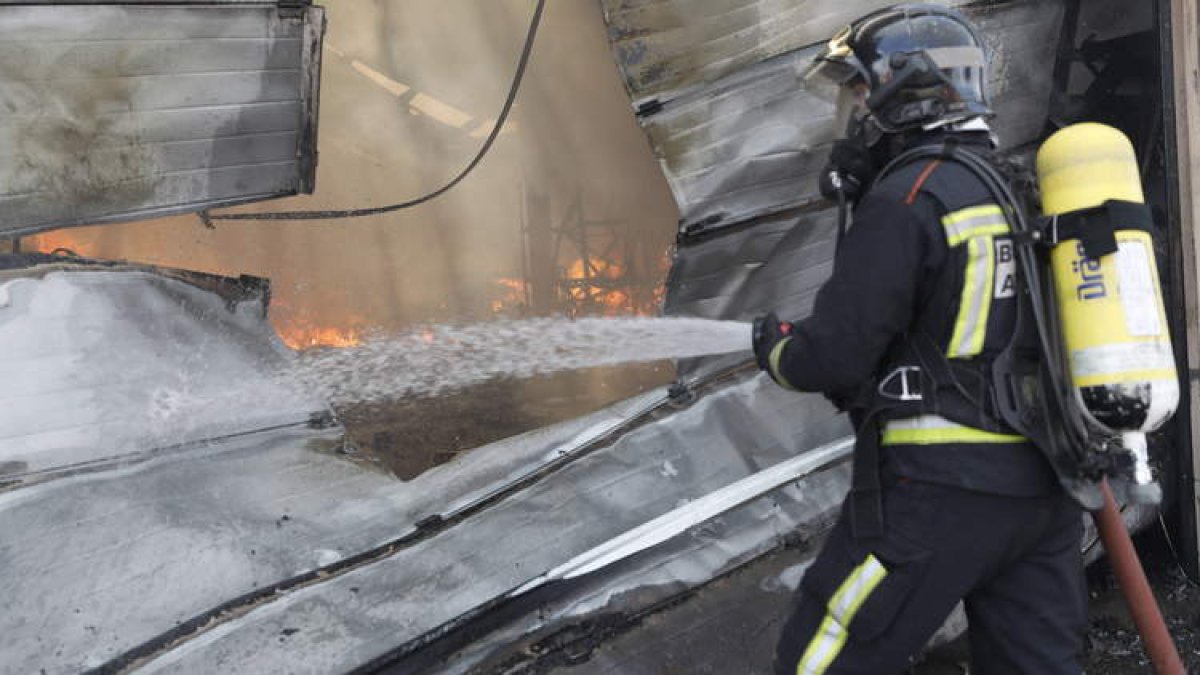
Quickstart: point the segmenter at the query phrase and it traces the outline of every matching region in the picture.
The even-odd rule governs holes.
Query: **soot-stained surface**
[[[404,399],[390,402],[351,405],[336,410],[353,443],[362,451],[377,459],[403,480],[410,480],[428,469],[451,460],[461,453],[501,439],[586,414],[671,381],[675,372],[669,363],[657,362],[619,367],[589,369],[525,379],[494,380],[462,391],[436,397]]]

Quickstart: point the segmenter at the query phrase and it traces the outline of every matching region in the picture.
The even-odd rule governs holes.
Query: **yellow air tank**
[[[1061,232],[1050,256],[1064,344],[1073,388],[1093,423],[1103,431],[1120,435],[1124,447],[1134,456],[1134,474],[1129,495],[1132,501],[1157,502],[1162,494],[1149,469],[1145,434],[1158,428],[1175,412],[1179,398],[1178,384],[1151,236],[1113,219],[1117,252],[1090,259],[1080,238]],[[1042,145],[1037,156],[1037,171],[1045,215],[1057,217],[1053,230],[1082,211],[1104,207],[1109,200],[1145,204],[1132,143],[1118,129],[1095,123],[1081,123],[1059,130]],[[1081,227],[1101,226],[1094,219]]]

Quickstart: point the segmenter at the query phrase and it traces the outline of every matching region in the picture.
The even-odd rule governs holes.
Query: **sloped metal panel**
[[[824,40],[840,25],[887,4],[863,0],[838,3],[796,0],[774,2],[737,0],[711,2],[602,0],[618,65],[679,208],[681,236],[667,288],[665,314],[743,320],[772,308],[794,319],[808,315],[815,293],[831,270],[835,213],[817,191],[818,176],[825,163],[834,134],[832,104],[809,90],[801,76]],[[958,3],[978,27],[993,61],[989,75],[995,116],[993,126],[1005,150],[1033,143],[1046,126],[1064,8],[1063,1],[1004,0],[990,3]],[[687,378],[731,366],[730,357],[681,362],[680,371]]]
[[[896,3],[889,0],[696,0],[601,0],[617,60],[633,100],[639,105],[654,100],[673,100],[682,90],[718,80],[743,68],[793,50],[814,45],[827,39],[839,28],[858,16]],[[956,4],[943,0],[932,4]]]
[[[79,672],[108,664],[141,647],[147,655],[189,636],[233,608],[243,609],[276,596],[277,591],[358,562],[356,556],[379,557],[393,541],[435,531],[420,523],[437,513],[449,521],[500,498],[513,482],[618,429],[664,395],[661,390],[585,417],[503,441],[407,483],[340,450],[341,428],[314,428],[309,419],[325,405],[288,373],[288,353],[266,322],[262,293],[214,292],[212,278],[187,283],[127,265],[75,264],[26,256],[0,258],[0,476],[0,672]],[[589,490],[582,482],[558,490]],[[395,645],[385,639],[379,652]]]
[[[746,66],[671,99],[659,99],[655,106],[644,108],[640,120],[660,161],[679,207],[681,227],[686,231],[724,226],[784,209],[819,202],[817,179],[835,134],[832,103],[811,92],[801,76],[820,47],[809,45]],[[992,55],[991,88],[996,115],[995,128],[1004,147],[1018,147],[1033,140],[1043,127],[1048,113],[1052,72],[1062,14],[1062,3],[1019,0],[968,9]],[[849,3],[855,10],[841,10],[846,22],[873,7],[874,3]]]
[[[704,397],[685,410],[662,409],[641,425],[473,516],[372,564],[277,598],[147,662],[139,672],[203,673],[219,662],[228,673],[345,672],[408,646],[418,662],[424,650],[445,654],[442,641],[464,617],[480,617],[489,636],[479,635],[460,645],[473,654],[453,665],[434,665],[428,672],[460,672],[472,663],[512,649],[515,635],[571,625],[589,612],[620,606],[645,595],[700,584],[717,574],[779,546],[785,533],[798,529],[815,538],[823,534],[846,488],[848,440],[826,450],[821,472],[747,500],[633,556],[636,570],[619,561],[593,575],[584,574],[585,585],[519,615],[495,608],[496,602],[531,591],[546,573],[667,513],[686,519],[689,506],[734,483],[796,458],[799,448],[812,448],[844,438],[848,428],[818,396],[798,399],[757,375]],[[410,662],[400,663],[393,672],[425,672]],[[810,422],[799,431],[790,424],[799,415]],[[423,475],[411,488],[428,493]],[[502,450],[491,446],[472,457]],[[746,414],[752,400],[756,415]]]
[[[324,29],[323,9],[311,7],[281,7],[269,2],[210,3],[92,3],[84,5],[0,3],[0,159],[0,235],[21,235],[57,227],[129,220],[309,192],[313,190],[321,42]]]
[[[0,274],[0,441],[0,483],[36,482],[80,468],[109,462],[274,427],[305,424],[328,409],[323,400],[276,376],[291,356],[265,321],[266,287],[251,288],[241,297],[226,297],[136,267],[57,265]]]
[[[732,228],[715,236],[695,240],[689,243],[686,256],[680,255],[671,271],[666,309],[667,314],[707,316],[725,316],[748,320],[772,308],[786,316],[802,316],[810,312],[818,288],[831,273],[833,264],[835,214],[827,210],[801,212],[786,212],[757,221],[753,226]]]

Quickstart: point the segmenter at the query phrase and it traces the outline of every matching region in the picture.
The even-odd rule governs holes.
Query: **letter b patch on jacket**
[[[999,299],[1016,297],[1016,269],[1014,244],[1010,238],[996,238],[995,243],[995,257],[996,263],[994,285],[994,298]]]

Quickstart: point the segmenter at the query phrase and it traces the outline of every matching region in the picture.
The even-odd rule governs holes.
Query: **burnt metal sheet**
[[[0,256],[0,342],[5,348],[0,375],[0,565],[0,672],[73,672],[100,667],[141,648],[151,654],[227,612],[235,613],[281,591],[385,554],[398,541],[432,532],[429,516],[451,522],[502,499],[542,469],[615,432],[664,396],[658,391],[578,419],[500,442],[406,483],[343,451],[339,427],[313,428],[308,419],[325,404],[279,385],[287,354],[265,320],[265,289],[249,281],[115,264],[52,261],[49,257]],[[50,441],[65,429],[71,442],[65,446]]]
[[[799,75],[818,47],[801,47],[740,67],[644,110],[639,120],[654,147],[679,206],[681,234],[668,282],[664,312],[669,315],[746,320],[770,308],[795,319],[808,315],[817,290],[832,270],[835,213],[817,192],[817,180],[833,136],[831,104],[809,92]],[[997,115],[994,125],[1004,149],[1015,150],[1033,142],[1046,127],[1064,3],[1012,0],[967,7],[992,55],[991,85]],[[733,364],[731,357],[681,362],[680,369],[685,378],[715,372]],[[851,3],[841,20],[847,21],[872,8]],[[621,29],[632,41],[654,35],[655,27],[648,23],[643,34]]]
[[[664,314],[674,316],[696,316],[748,320],[771,310],[791,319],[805,317],[810,313],[818,290],[832,272],[836,221],[836,214],[829,209],[819,208],[779,213],[745,224],[684,240],[677,249],[667,282]],[[697,378],[729,368],[745,358],[739,354],[677,360],[677,371],[682,378]]]
[[[304,424],[328,410],[323,400],[275,376],[292,355],[265,322],[265,287],[225,297],[183,281],[133,267],[51,265],[31,271],[0,272],[0,430],[0,482],[33,482],[96,465],[272,427]]]
[[[377,545],[391,529],[386,514],[398,515],[388,496],[395,479],[360,467],[335,454],[312,451],[312,447],[334,447],[339,433],[298,426],[205,444],[129,466],[112,468],[0,493],[0,663],[0,673],[78,672],[99,666],[125,650],[168,631],[202,611]]]
[[[314,188],[320,60],[325,18],[321,8],[293,2],[89,3],[4,3],[0,3],[0,154],[0,236],[22,235],[57,227],[131,220],[309,192]]]
[[[694,58],[712,58],[720,69],[721,76],[641,107],[639,117],[662,166],[679,207],[681,228],[686,232],[729,225],[785,209],[818,203],[817,174],[824,164],[833,135],[832,103],[813,94],[800,76],[820,47],[812,41],[762,59],[740,62],[735,70],[725,61],[701,51]],[[1030,143],[1044,127],[1050,101],[1052,70],[1063,11],[1062,1],[1013,0],[965,8],[977,25],[992,56],[990,80],[997,117],[995,127],[1005,148]],[[837,23],[845,23],[882,3],[840,3]],[[629,25],[614,33],[619,63],[623,57],[620,36],[629,33],[634,43],[655,39],[655,28],[648,23],[644,33],[630,32]],[[702,70],[707,61],[692,66]],[[655,3],[670,6],[682,3]]]
[[[820,43],[854,18],[895,3],[887,0],[709,0],[702,2],[691,0],[601,0],[616,60],[635,104],[675,99],[680,92],[707,82],[713,82],[741,69],[786,52]],[[962,4],[942,1],[933,4]]]
[[[332,673],[367,663],[411,642],[429,640],[449,624],[478,612],[555,568],[642,525],[781,462],[845,436],[846,425],[820,397],[791,395],[757,375],[736,385],[723,387],[678,410],[665,408],[636,428],[460,523],[377,562],[276,599],[199,636],[144,665],[143,672],[205,672],[218,662],[225,672],[290,672],[309,669]],[[777,522],[764,518],[775,511],[770,500],[748,502],[756,528],[735,527],[703,535],[704,524],[651,549],[671,551],[678,560],[654,575],[632,574],[630,584],[658,584],[665,574],[677,583],[696,584],[748,553],[770,546],[792,526],[785,518]],[[846,485],[843,480],[821,480],[795,497],[805,504],[795,512],[797,518],[817,517],[840,499]]]
[[[836,514],[849,479],[849,464],[841,461],[778,487],[757,493],[747,501],[687,523],[687,529],[665,541],[582,576],[552,582],[513,599],[538,608],[509,623],[494,622],[492,631],[455,649],[442,649],[438,659],[415,659],[393,665],[392,672],[485,673],[511,672],[518,666],[532,672],[572,672],[563,666],[594,660],[598,666],[609,661],[600,654],[619,655],[625,667],[616,672],[670,672],[664,668],[649,669],[636,652],[623,652],[622,644],[657,642],[686,622],[664,615],[666,608],[686,606],[736,577],[749,573],[765,561],[783,557],[789,561],[787,573],[762,581],[772,594],[786,602]],[[754,653],[742,647],[724,657],[738,666],[713,672],[765,673],[772,649]],[[820,456],[844,457],[850,450],[849,438],[782,462],[761,473],[799,466]],[[703,622],[706,639],[721,642],[739,628],[717,612]],[[678,668],[701,673],[708,662],[695,652],[678,660]],[[758,622],[778,621],[783,612],[771,613],[766,605],[759,607]],[[680,515],[691,515],[702,500],[676,508]],[[755,592],[730,601],[733,607],[757,599]],[[734,489],[759,478],[757,474],[730,487]],[[660,653],[672,650],[668,640],[659,643]],[[486,619],[477,622],[476,631],[489,629]],[[759,639],[774,639],[770,631]]]

